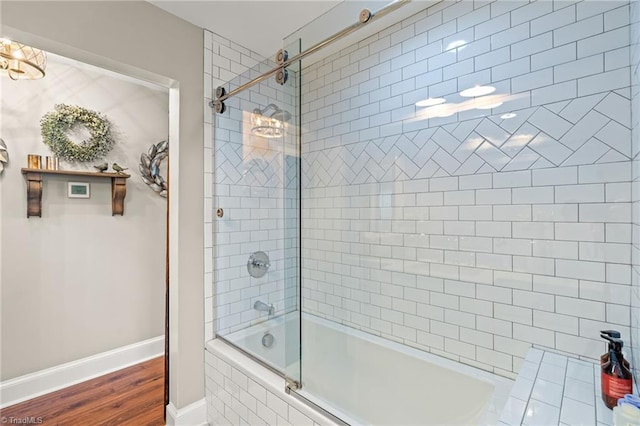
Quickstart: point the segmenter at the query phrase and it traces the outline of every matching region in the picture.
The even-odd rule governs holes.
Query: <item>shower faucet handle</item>
[[[267,269],[271,266],[270,263],[261,261],[262,260],[257,259],[253,259],[252,261],[252,265],[257,268],[266,269]]]
[[[269,258],[267,254],[261,251],[258,251],[251,254],[248,260],[247,265],[247,269],[250,275],[255,278],[259,278],[265,275],[270,267],[271,266]]]

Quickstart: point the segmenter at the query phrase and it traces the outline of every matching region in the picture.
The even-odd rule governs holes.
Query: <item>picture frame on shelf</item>
[[[86,182],[68,182],[68,198],[90,198],[90,184]]]

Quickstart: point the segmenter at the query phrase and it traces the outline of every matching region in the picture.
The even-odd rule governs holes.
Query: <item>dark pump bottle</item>
[[[629,364],[624,358],[622,353],[623,341],[619,338],[620,334],[612,330],[602,332],[601,337],[609,342],[609,349],[608,354],[601,356],[601,383],[602,397],[605,405],[611,409],[617,405],[618,399],[632,393],[632,375],[629,368]]]
[[[600,364],[601,366],[606,363],[609,359],[609,355],[613,348],[612,344],[610,341],[608,344],[608,351],[600,357]],[[613,338],[621,338],[620,332],[613,330],[602,330],[600,334],[606,335]],[[631,369],[629,362],[624,358],[624,364],[627,369]]]

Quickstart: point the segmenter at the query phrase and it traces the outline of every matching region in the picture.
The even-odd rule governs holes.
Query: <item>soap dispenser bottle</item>
[[[615,338],[621,338],[620,332],[616,330],[602,330],[601,333],[610,337]],[[609,359],[609,354],[612,349],[612,345],[609,341],[608,348],[607,352],[600,357],[600,364],[601,366],[606,363]],[[627,369],[631,370],[629,362],[624,358],[624,364]]]
[[[604,333],[600,336],[609,342],[609,347],[608,358],[600,357],[606,361],[601,366],[601,382],[602,398],[606,406],[611,409],[616,406],[619,398],[624,398],[625,394],[632,394],[632,375],[629,369],[622,353],[623,342],[620,338],[612,337]]]
[[[605,335],[612,338],[621,338],[621,333],[615,330],[601,330],[601,337],[605,337],[602,335]],[[612,343],[608,341],[608,348],[606,352],[600,357],[600,364],[601,366],[608,362],[609,358],[609,353],[611,352],[612,348]]]

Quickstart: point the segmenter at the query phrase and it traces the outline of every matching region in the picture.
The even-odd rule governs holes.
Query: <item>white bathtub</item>
[[[512,381],[480,370],[310,315],[303,314],[302,388],[298,393],[350,424],[395,425],[455,425],[496,424],[511,389]],[[289,331],[295,333],[297,315],[290,314],[287,320],[281,317],[229,335],[226,339],[250,352],[273,367],[291,372],[298,368],[295,339],[285,340],[285,327],[291,327]],[[264,348],[261,341],[266,331],[274,335],[274,343],[271,348]],[[279,387],[284,383],[280,377]]]
[[[299,328],[299,324],[298,320],[299,314],[296,312],[274,318],[270,320],[254,325],[250,327],[230,334],[223,338],[228,341],[248,352],[266,364],[277,370],[284,372],[287,367],[291,369],[299,358],[298,339],[286,339],[286,334],[293,335],[298,333]],[[272,347],[264,347],[262,343],[262,339],[266,332],[274,336]]]

